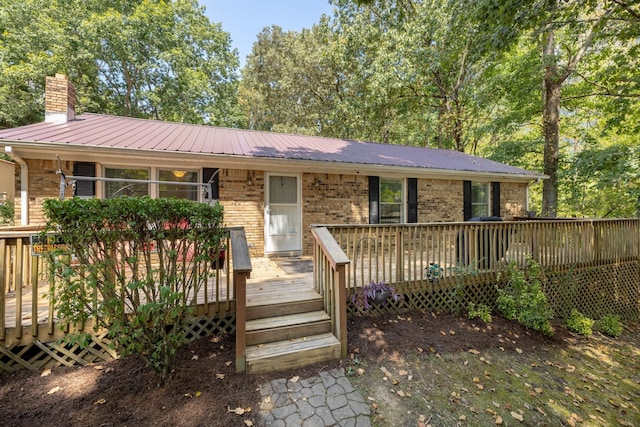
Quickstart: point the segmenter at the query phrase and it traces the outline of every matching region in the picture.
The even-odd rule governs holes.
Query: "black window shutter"
[[[418,223],[418,199],[417,178],[407,178],[407,185],[407,223]]]
[[[379,193],[380,189],[379,184],[379,176],[369,176],[369,224],[379,224]]]
[[[217,172],[219,168],[203,168],[202,173],[202,182],[207,184],[212,177],[214,178],[211,183],[211,187],[212,193],[211,198],[214,200],[219,200],[219,174],[215,172]]]
[[[77,180],[75,187],[74,196],[81,197],[95,197],[95,181]],[[91,162],[74,162],[73,171],[73,175],[75,176],[96,177],[96,168],[95,163]]]
[[[501,216],[501,212],[500,189],[500,182],[492,182],[492,191],[491,195],[492,199],[492,216]]]
[[[463,220],[468,221],[472,216],[472,185],[471,181],[463,181]]]

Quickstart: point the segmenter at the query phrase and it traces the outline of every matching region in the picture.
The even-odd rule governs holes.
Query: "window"
[[[173,184],[169,183],[165,184],[160,183],[159,186],[159,192],[157,196],[167,198],[181,198],[196,201],[198,200],[198,194],[201,188],[199,185],[187,185]],[[174,170],[159,170],[159,181],[167,181],[191,183],[198,184],[198,171]]]
[[[379,198],[380,204],[380,223],[399,223],[403,222],[404,214],[404,202],[403,179],[398,179],[380,178],[380,194]]]
[[[471,217],[489,216],[489,183],[477,183],[473,182],[471,186]]]
[[[112,181],[105,181],[105,198],[109,198],[121,196],[143,196],[149,194],[149,184]],[[145,169],[112,168],[108,167],[105,170],[105,178],[114,178],[126,180],[130,179],[143,180],[149,180],[149,170]]]

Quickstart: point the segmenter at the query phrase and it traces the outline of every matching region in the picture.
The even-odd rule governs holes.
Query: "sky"
[[[322,13],[332,17],[332,8],[327,0],[199,0],[199,5],[206,7],[206,14],[212,22],[219,22],[225,32],[229,33],[232,40],[233,47],[238,49],[241,66],[245,64],[245,58],[251,52],[253,44],[262,29],[274,25],[280,26],[284,31],[299,31],[305,28],[309,28],[320,20]]]

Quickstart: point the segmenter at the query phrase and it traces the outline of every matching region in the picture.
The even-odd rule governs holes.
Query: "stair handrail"
[[[250,276],[252,268],[248,245],[245,232],[244,227],[229,227],[231,250],[231,261],[232,265],[234,293],[236,301],[236,372],[246,372],[246,308],[247,304],[246,293],[246,281]]]
[[[314,264],[314,289],[323,296],[325,312],[331,317],[332,331],[341,344],[341,358],[347,358],[347,305],[346,282],[346,270],[351,261],[344,252],[327,228],[323,226],[312,226],[311,230],[314,240],[313,260]]]

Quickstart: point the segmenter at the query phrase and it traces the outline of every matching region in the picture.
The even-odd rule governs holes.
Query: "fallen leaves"
[[[513,418],[521,422],[524,421],[524,416],[521,414],[517,412],[513,411],[511,411],[510,414]]]
[[[237,415],[243,415],[252,411],[250,407],[243,408],[241,407],[237,407],[233,409],[232,410],[230,406],[229,405],[227,409],[229,413],[233,413]]]

